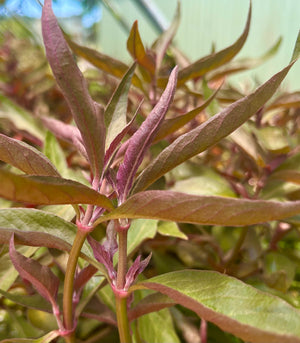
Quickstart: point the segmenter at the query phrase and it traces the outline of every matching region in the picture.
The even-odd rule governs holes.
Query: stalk
[[[124,291],[125,281],[127,269],[127,233],[128,229],[119,228],[118,232],[119,242],[119,255],[117,275],[117,286],[115,291],[116,303],[116,310],[118,327],[120,339],[120,343],[132,343],[128,318],[127,311],[127,295],[124,295]]]
[[[71,333],[65,337],[66,343],[74,343],[75,339],[74,333],[73,331],[74,327],[73,308],[73,294],[74,278],[77,264],[79,255],[82,247],[87,235],[88,235],[88,231],[82,231],[79,227],[74,240],[74,242],[70,252],[65,276],[63,298],[63,311],[64,325],[66,330],[70,330]]]

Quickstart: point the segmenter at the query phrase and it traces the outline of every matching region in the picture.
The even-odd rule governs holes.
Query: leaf
[[[1,343],[49,343],[53,341],[56,338],[60,336],[60,332],[57,330],[53,331],[52,331],[41,337],[36,339],[20,338],[5,339],[0,342]]]
[[[0,191],[0,196],[10,200],[35,204],[45,205],[56,204],[93,204],[108,209],[112,209],[113,205],[108,198],[85,186],[77,182],[60,178],[37,176],[32,176],[28,177],[11,173],[5,170],[0,169],[1,186]]]
[[[18,273],[14,267],[11,261],[8,250],[8,248],[6,252],[6,246],[5,249],[1,254],[0,261],[0,288],[4,291],[8,290],[17,278],[18,277]],[[33,255],[38,249],[39,248],[33,247],[26,247],[22,246],[17,248],[18,251],[24,255],[28,257]],[[9,242],[9,240],[11,236],[12,232],[10,232],[7,238],[6,243],[7,245]]]
[[[39,151],[33,147],[23,142],[6,136],[0,133],[0,160],[12,165],[17,168],[21,170],[27,174],[33,175],[54,176],[59,177],[59,173],[54,166],[48,159],[48,158]]]
[[[291,61],[293,61],[299,58],[300,56],[300,31],[299,29],[298,34],[295,45],[294,50],[293,52]]]
[[[127,196],[131,187],[138,168],[159,127],[162,122],[174,95],[177,81],[177,67],[175,67],[171,73],[167,87],[156,105],[141,126],[129,140],[128,147],[125,153],[124,160],[120,166],[117,174],[118,188],[121,203]]]
[[[42,15],[42,30],[44,42],[46,50],[46,54],[56,80],[70,108],[83,140],[84,145],[86,149],[90,164],[96,180],[101,176],[103,164],[105,143],[105,133],[104,116],[100,107],[94,102],[89,93],[87,84],[82,74],[74,60],[68,45],[65,40],[52,10],[52,0],[45,0]]]
[[[202,76],[208,72],[228,62],[236,56],[243,46],[247,38],[249,32],[251,16],[251,1],[246,25],[242,34],[235,43],[228,47],[216,53],[212,54],[200,59],[194,63],[181,70],[178,75],[178,86],[183,85],[186,81]]]
[[[14,243],[14,234],[12,234],[9,247],[10,256],[15,267],[19,273],[22,278],[30,282],[42,296],[54,306],[55,306],[60,281],[58,277],[54,274],[48,266],[43,266],[37,261],[33,259],[24,256],[16,251]]]
[[[38,294],[25,295],[21,294],[17,294],[6,292],[1,289],[0,290],[0,294],[11,301],[28,308],[31,308],[47,312],[52,312],[51,306],[50,305],[43,297]]]
[[[114,219],[129,218],[143,218],[208,225],[242,226],[283,219],[300,213],[300,201],[288,202],[282,202],[258,200],[239,199],[213,196],[202,196],[190,195],[178,192],[153,190],[155,191],[149,191],[141,192],[131,197],[120,206],[108,214],[100,218],[98,222]]]
[[[300,312],[296,309],[284,301],[271,295],[262,292],[234,278],[212,271],[206,271],[186,270],[184,271],[174,272],[158,276],[132,287],[132,290],[146,288],[160,292],[168,296],[181,305],[194,311],[202,318],[215,324],[223,330],[231,333],[239,337],[248,342],[265,343],[295,343],[300,342],[300,328],[298,324],[300,319]]]
[[[132,28],[131,29],[129,37],[127,41],[127,49],[133,58],[135,60],[142,66],[152,74],[150,75],[154,75],[155,71],[155,64],[152,58],[146,52],[138,30],[138,24],[137,19],[133,24]]]
[[[192,110],[184,114],[177,116],[173,118],[165,119],[162,124],[158,131],[158,132],[154,140],[154,142],[156,142],[163,139],[170,134],[174,133],[176,131],[191,121],[207,107],[213,100],[217,94],[220,88],[218,88],[203,104]]]
[[[15,232],[15,242],[21,244],[37,246],[46,246],[50,248],[55,248],[60,250],[69,251],[73,243],[76,234],[77,228],[74,224],[64,220],[58,216],[42,211],[34,209],[14,208],[9,209],[4,209],[0,210],[0,244],[8,244],[12,233]],[[83,253],[90,257],[93,256],[89,247],[85,244],[82,249]]]
[[[180,343],[180,340],[176,333],[172,320],[172,318],[168,310],[169,309],[164,309],[157,312],[153,312],[138,318],[137,323],[137,328],[140,336],[143,342],[148,343],[160,343],[165,342]]]
[[[168,221],[164,221],[159,223],[157,231],[162,235],[167,236],[174,237],[186,240],[189,238],[181,231],[176,223]]]
[[[80,56],[89,62],[94,66],[104,71],[105,72],[118,78],[122,78],[128,70],[128,66],[122,62],[111,57],[103,54],[98,51],[80,45],[71,40],[70,38],[65,36],[68,43],[70,47],[74,53]],[[143,86],[141,80],[134,73],[132,80],[133,85],[142,90],[143,90]]]
[[[127,124],[127,114],[128,98],[128,94],[131,82],[132,77],[134,73],[135,67],[135,62],[125,74],[122,79],[111,98],[105,110],[104,117],[105,115],[105,124],[107,128],[106,143],[106,151],[112,142],[116,137],[124,128]]]
[[[231,133],[240,126],[263,106],[275,92],[293,64],[291,64],[276,74],[265,83],[258,88],[251,94],[235,102],[196,128],[179,137],[156,157],[145,169],[139,177],[133,191],[135,193],[146,188],[156,180],[178,165],[192,157],[204,151],[208,148],[212,146]]]
[[[174,37],[177,31],[179,25],[180,19],[180,3],[178,0],[177,5],[176,12],[173,19],[171,24],[168,29],[161,34],[155,44],[156,58],[156,69],[158,72],[160,68],[164,57],[166,52]]]
[[[10,120],[16,128],[20,130],[24,130],[32,135],[37,138],[40,143],[43,141],[45,132],[38,121],[31,114],[8,98],[4,96],[4,95],[0,93],[0,118],[6,118]]]
[[[155,312],[167,307],[170,307],[175,305],[175,303],[172,299],[165,295],[161,293],[154,293],[147,296],[140,301],[138,303],[136,306],[129,310],[128,315],[130,321],[135,320],[135,319],[148,313]]]
[[[271,179],[284,180],[282,181],[291,182],[300,185],[300,172],[295,170],[279,170],[271,175]]]

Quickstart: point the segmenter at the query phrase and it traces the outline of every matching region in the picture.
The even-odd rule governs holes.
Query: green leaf
[[[300,185],[300,171],[292,170],[280,170],[276,172],[274,172],[271,176],[271,178],[277,180],[282,180],[287,182],[291,182]]]
[[[176,223],[171,221],[163,221],[165,222],[161,222],[158,224],[158,228],[157,230],[161,235],[174,237],[186,240],[189,238],[181,231]]]
[[[44,139],[45,130],[42,127],[32,115],[32,114],[28,112],[24,109],[0,93],[0,119],[4,118],[8,119],[15,125],[17,129],[27,131],[35,137],[42,142]]]
[[[68,45],[59,26],[52,10],[52,0],[45,0],[42,13],[42,31],[47,58],[57,82],[70,108],[77,126],[81,133],[82,138],[94,176],[97,181],[100,178],[103,166],[105,143],[105,130],[103,110],[98,104],[94,102],[89,93],[87,84],[73,57]]]
[[[286,343],[296,343],[300,342],[300,328],[298,324],[300,319],[300,311],[296,309],[284,301],[271,295],[262,292],[238,280],[228,276],[211,271],[205,271],[188,270],[184,271],[174,272],[158,276],[133,286],[131,290],[146,288],[161,292],[183,306],[190,309],[195,312],[202,318],[215,324],[225,331],[229,332],[239,337],[248,342],[265,343],[275,343],[279,342]]]
[[[279,86],[293,64],[290,64],[257,89],[251,94],[235,102],[199,126],[183,135],[178,138],[158,155],[141,174],[133,190],[134,193],[145,189],[156,180],[162,176],[167,172],[188,159],[204,151],[218,142],[239,127],[262,107],[271,97]]]
[[[127,41],[127,49],[131,55],[134,60],[135,60],[142,66],[152,74],[150,75],[154,75],[155,71],[155,65],[154,61],[151,57],[151,56],[146,53],[144,46],[139,33],[138,27],[138,23],[139,22],[135,21],[131,29],[129,37]]]
[[[49,343],[55,339],[56,338],[60,336],[60,334],[58,330],[54,330],[56,331],[52,331],[41,337],[36,339],[19,338],[5,339],[0,342],[1,343]]]
[[[59,144],[55,136],[49,131],[47,131],[44,144],[44,153],[54,165],[57,169],[62,177],[68,179],[74,180],[79,182],[87,186],[90,185],[87,179],[82,175],[81,171],[76,171],[69,168],[66,161],[66,157],[63,150]]]
[[[98,222],[114,219],[129,218],[143,218],[208,225],[240,226],[256,224],[263,222],[283,219],[300,213],[300,201],[278,202],[272,201],[240,199],[212,196],[202,196],[190,195],[178,192],[153,190],[138,193],[131,197],[119,207],[103,217],[99,218]]]
[[[148,343],[160,343],[165,342],[180,343],[180,340],[175,331],[171,316],[168,309],[164,309],[157,312],[153,312],[138,318],[137,323],[137,329],[141,338],[143,342]]]
[[[6,298],[18,304],[26,307],[35,309],[43,311],[49,312],[53,311],[50,305],[41,295],[37,294],[28,295],[9,293],[11,292],[6,292],[1,289],[0,290],[0,294]]]
[[[6,209],[0,210],[0,244],[8,244],[11,236],[12,230],[19,230],[19,234],[16,234],[16,242],[20,242],[21,244],[41,246],[45,246],[68,251],[73,243],[77,229],[76,225],[66,221],[59,217],[49,213],[34,209],[14,208]],[[93,256],[88,245],[84,245],[82,251],[89,256]],[[45,235],[35,236],[34,233],[41,233]],[[41,244],[44,239],[45,245]],[[22,234],[22,232],[27,234]]]
[[[202,76],[208,72],[228,62],[236,56],[243,46],[247,38],[249,32],[251,16],[251,2],[250,5],[247,21],[245,28],[242,34],[235,43],[228,47],[216,53],[212,54],[200,59],[194,63],[188,66],[180,71],[178,77],[178,86],[183,85],[186,81]]]
[[[128,98],[128,94],[131,82],[132,77],[134,73],[135,67],[135,62],[125,74],[122,79],[120,83],[116,89],[112,97],[105,110],[104,117],[105,115],[105,124],[107,128],[106,143],[106,151],[110,145],[117,135],[123,130],[127,123],[127,114]]]
[[[129,254],[133,252],[134,250],[140,246],[142,242],[148,239],[152,239],[156,235],[157,229],[157,220],[156,220],[137,219],[132,221],[128,234],[127,241],[128,241],[127,252]]]
[[[60,178],[52,177],[34,176],[30,177],[14,174],[0,169],[1,186],[0,191],[0,196],[10,200],[35,204],[45,205],[56,204],[94,204],[107,209],[111,209],[113,208],[112,204],[108,198],[85,186],[77,182]]]

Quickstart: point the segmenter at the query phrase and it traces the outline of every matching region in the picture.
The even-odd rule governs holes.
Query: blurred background
[[[139,23],[139,28],[144,44],[150,46],[161,32],[168,27],[174,15],[178,0],[53,0],[54,13],[60,18],[60,22],[64,29],[82,43],[87,44],[98,49],[103,53],[113,56],[128,63],[131,59],[126,49],[126,42],[132,22],[137,19]],[[290,60],[300,25],[300,0],[253,0],[253,13],[250,32],[247,41],[237,58],[261,57],[281,38],[281,44],[276,54],[262,65],[249,71],[243,72],[233,77],[233,82],[245,85],[254,81],[263,82],[287,64]],[[249,0],[182,0],[181,5],[181,22],[175,40],[177,46],[192,62],[210,53],[213,49],[217,51],[226,47],[234,42],[242,32],[245,25],[249,4]],[[32,30],[36,36],[40,35],[39,21],[41,14],[41,5],[38,0],[1,0],[0,6],[1,32],[10,29],[11,22],[9,18],[22,18],[26,24],[27,29]],[[298,62],[283,84],[287,91],[300,90],[300,64]]]

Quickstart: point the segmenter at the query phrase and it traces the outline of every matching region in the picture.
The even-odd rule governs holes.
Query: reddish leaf
[[[74,60],[71,52],[65,40],[52,10],[51,0],[45,0],[42,16],[42,30],[47,57],[57,82],[61,89],[66,99],[74,117],[74,119],[80,131],[95,178],[99,180],[103,165],[105,141],[105,130],[103,110],[94,102],[89,93],[86,82],[82,74]]]
[[[128,147],[125,153],[124,162],[120,165],[117,176],[118,184],[118,189],[121,203],[127,196],[133,182],[134,177],[141,162],[145,154],[160,126],[162,122],[174,95],[177,81],[177,67],[175,67],[170,76],[168,84],[160,99],[154,108],[140,127],[130,139],[128,142]]]
[[[156,219],[169,221],[193,223],[207,225],[239,226],[256,224],[263,222],[283,219],[300,213],[300,201],[290,202],[281,202],[258,200],[239,199],[213,196],[201,196],[169,191],[160,191],[148,191],[137,193],[131,197],[119,207],[108,214],[99,219],[99,223],[106,220],[125,218],[139,218]]]
[[[77,182],[61,178],[38,176],[29,176],[17,175],[4,170],[0,169],[0,177],[1,181],[0,196],[9,200],[43,205],[56,204],[93,204],[108,209],[114,208],[111,202],[108,198],[85,186]]]
[[[15,267],[19,273],[21,277],[29,281],[43,297],[47,300],[53,305],[55,305],[55,298],[56,300],[59,284],[59,278],[51,271],[49,267],[43,266],[38,262],[32,259],[26,257],[19,253],[15,250],[14,241],[14,234],[11,235],[9,250],[11,259]]]
[[[59,177],[59,174],[55,167],[48,158],[39,151],[33,147],[21,141],[14,139],[8,137],[0,133],[0,160],[12,165],[17,168],[21,170],[27,174],[34,175],[55,176]]]
[[[135,193],[145,189],[157,179],[178,165],[192,157],[204,151],[218,142],[239,127],[262,107],[271,97],[275,92],[293,64],[292,63],[271,78],[265,83],[258,88],[251,94],[235,102],[199,126],[192,130],[181,136],[159,154],[140,175],[134,188]]]

